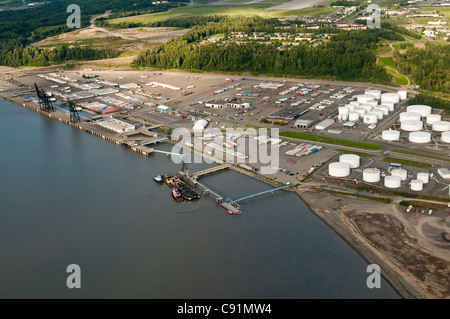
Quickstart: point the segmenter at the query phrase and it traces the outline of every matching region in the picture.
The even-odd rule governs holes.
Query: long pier
[[[240,197],[236,199],[231,200],[231,202],[237,203],[242,201],[266,194],[271,193],[273,194],[274,192],[288,187],[292,185],[289,183],[286,184],[278,187],[277,187],[262,191],[251,194],[244,196]]]
[[[226,169],[232,166],[230,165],[232,164],[224,164],[211,168],[196,172],[192,174],[192,178],[196,180],[201,176],[205,175],[222,170]]]

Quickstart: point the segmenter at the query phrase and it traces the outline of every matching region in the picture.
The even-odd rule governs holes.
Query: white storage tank
[[[432,114],[428,115],[426,119],[426,123],[429,125],[431,125],[435,122],[441,121],[442,118],[440,114]]]
[[[445,143],[450,143],[450,131],[445,131],[447,132],[442,132],[441,137],[441,141]]]
[[[378,109],[374,109],[370,112],[377,115],[378,120],[379,120],[383,119],[384,115],[384,112],[382,110]]]
[[[357,98],[356,101],[362,104],[366,103],[368,101],[374,100],[374,97],[370,95],[360,94],[361,95],[357,95],[356,98]]]
[[[378,104],[378,102],[374,100],[370,101],[367,101],[366,104],[373,106],[371,107],[376,107]]]
[[[429,143],[431,140],[431,135],[429,132],[417,131],[415,132],[413,132],[409,133],[409,141],[413,143]]]
[[[379,104],[382,105],[388,106],[390,112],[394,111],[395,108],[395,104],[392,102],[385,101]]]
[[[363,122],[366,124],[377,124],[378,120],[378,118],[377,114],[373,113],[366,113],[363,117]]]
[[[366,95],[370,95],[373,96],[374,99],[379,100],[381,97],[381,90],[366,90],[365,93]]]
[[[362,118],[367,112],[367,110],[365,109],[359,108],[357,108],[353,111],[358,113],[360,118]]]
[[[392,130],[386,130],[382,131],[382,139],[388,141],[398,141],[400,137],[400,131]]]
[[[354,110],[356,107],[356,105],[352,104],[348,104],[344,105],[344,106],[349,109],[349,112],[355,111]]]
[[[406,90],[400,90],[396,93],[398,93],[400,97],[400,101],[401,99],[402,101],[407,99],[408,94]]]
[[[418,113],[423,117],[426,117],[431,114],[432,110],[433,109],[429,106],[425,105],[411,105],[407,107],[407,111],[409,112],[413,112]]]
[[[410,184],[411,188],[411,190],[416,191],[422,191],[423,189],[423,182],[419,180],[415,179],[417,180],[412,180]]]
[[[394,104],[399,102],[400,101],[400,97],[398,93],[382,93],[381,96],[381,104],[383,104],[383,102],[390,102],[394,103]]]
[[[423,181],[421,182],[425,184],[429,182],[429,173],[425,172],[419,172],[417,175],[417,180]]]
[[[384,186],[388,188],[399,188],[401,185],[401,181],[400,177],[396,176],[386,176],[384,180]]]
[[[366,182],[374,183],[379,182],[381,177],[381,173],[379,169],[375,168],[367,168],[363,170],[363,180]]]
[[[344,106],[345,107],[338,107],[338,112],[339,116],[344,115],[348,115],[350,111],[349,108],[348,108]]]
[[[407,171],[401,168],[391,169],[391,176],[395,176],[400,178],[403,182],[404,181],[407,179]]]
[[[413,112],[401,112],[399,116],[399,121],[402,122],[408,120],[420,121],[421,120],[421,116],[419,113]]]
[[[357,101],[352,101],[348,103],[351,104],[355,106],[356,107],[354,108],[359,107],[360,103]]]
[[[450,122],[446,121],[437,121],[432,124],[432,129],[433,131],[437,131],[441,132],[450,131]]]
[[[350,165],[350,168],[358,168],[360,165],[360,156],[353,154],[344,154],[339,157],[339,161],[342,163],[346,163]]]
[[[419,131],[423,129],[423,123],[422,121],[410,120],[406,120],[401,122],[401,129],[407,131]]]
[[[349,115],[348,120],[352,122],[355,122],[359,120],[360,116],[361,115],[357,112],[350,112]]]
[[[368,112],[370,112],[373,108],[373,106],[369,104],[361,104],[359,107],[359,108],[364,109]]]
[[[378,109],[382,111],[384,116],[388,115],[390,111],[389,112],[389,107],[385,105],[380,105],[378,106],[377,106],[373,109]]]
[[[346,177],[350,175],[350,166],[348,163],[340,162],[335,162],[330,164],[329,165],[329,175],[335,177]]]

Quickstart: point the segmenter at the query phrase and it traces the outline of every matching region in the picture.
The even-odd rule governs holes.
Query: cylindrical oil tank
[[[423,122],[421,121],[410,120],[406,120],[401,122],[401,129],[405,131],[419,131],[423,129]]]
[[[429,125],[431,125],[435,122],[441,121],[442,118],[440,114],[432,114],[428,115],[426,119],[426,123]]]
[[[415,179],[417,180],[412,180],[410,184],[411,188],[411,190],[416,191],[422,191],[423,189],[423,182],[419,180]]]
[[[378,109],[374,109],[370,112],[377,115],[377,119],[379,120],[383,119],[384,115],[384,112],[382,110]]]
[[[363,180],[366,182],[374,183],[379,182],[381,177],[381,173],[379,169],[375,168],[367,168],[363,170]]]
[[[391,170],[391,176],[395,176],[399,177],[402,181],[405,181],[407,178],[407,171],[401,168],[398,168]]]
[[[367,110],[365,109],[359,108],[357,108],[353,111],[356,112],[359,114],[360,118],[362,118],[367,112]]]
[[[338,116],[339,120],[346,121],[348,121],[348,115],[344,114]]]
[[[384,186],[388,188],[399,188],[401,185],[401,181],[400,177],[396,176],[386,176],[384,180]]]
[[[380,105],[384,105],[388,106],[390,112],[394,111],[395,107],[395,104],[392,102],[385,101],[382,103],[380,103]]]
[[[344,105],[344,106],[349,109],[350,112],[354,111],[354,110],[356,107],[356,105],[352,104],[348,104]]]
[[[372,101],[367,101],[366,104],[371,105],[374,109],[374,107],[378,106],[378,102],[375,100],[370,100]]]
[[[338,112],[339,116],[344,115],[348,115],[350,111],[349,108],[348,108],[344,106],[345,107],[338,107]]]
[[[413,112],[401,112],[399,116],[399,121],[402,122],[408,120],[420,121],[421,120],[421,116],[419,113]]]
[[[360,103],[357,101],[352,101],[348,103],[351,104],[355,106],[356,107],[354,108],[359,107]]]
[[[350,112],[349,114],[348,121],[355,122],[359,120],[360,116],[361,115],[357,112]]]
[[[350,166],[350,168],[358,168],[360,165],[360,156],[353,154],[344,154],[339,157],[339,161],[342,163],[348,163]]]
[[[388,141],[395,141],[399,140],[400,136],[400,132],[395,130],[385,130],[383,131],[382,132],[382,139]]]
[[[373,96],[369,95],[361,94],[359,95],[357,95],[356,98],[357,98],[356,101],[362,104],[366,103],[368,101],[374,100]]]
[[[418,131],[413,132],[409,133],[409,141],[413,143],[429,143],[431,140],[431,134],[428,132]]]
[[[375,90],[366,90],[365,93],[366,95],[370,95],[373,96],[374,99],[379,100],[381,97],[381,90],[377,90],[373,89]]]
[[[389,107],[385,105],[380,105],[378,106],[377,106],[373,109],[378,109],[382,111],[384,116],[388,115],[390,111],[389,112]]]
[[[441,141],[445,143],[450,143],[450,131],[445,131],[447,132],[442,132],[441,137]]]
[[[407,111],[409,112],[413,112],[418,113],[424,118],[431,114],[432,110],[433,109],[429,106],[425,105],[411,105],[407,107]]]
[[[432,124],[432,129],[433,131],[437,131],[441,132],[450,131],[450,122],[446,121],[437,121]]]
[[[373,106],[369,104],[360,104],[359,108],[364,109],[368,112],[370,112],[373,108]]]
[[[346,177],[350,175],[350,166],[348,163],[340,162],[334,162],[329,165],[329,175],[335,177]]]
[[[383,102],[393,102],[394,104],[399,102],[400,101],[400,97],[398,93],[382,93],[381,96],[381,104],[383,104]]]
[[[407,99],[408,93],[406,90],[400,90],[396,93],[398,93],[400,97],[400,101],[401,99],[402,101]]]
[[[366,113],[363,117],[363,122],[366,124],[377,124],[378,120],[378,118],[377,114],[373,113]]]
[[[429,182],[429,173],[425,172],[419,172],[417,175],[417,180],[419,180],[423,182],[425,184]]]

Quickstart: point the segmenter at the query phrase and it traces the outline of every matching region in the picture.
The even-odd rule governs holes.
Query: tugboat
[[[184,199],[180,193],[177,189],[177,188],[174,187],[172,190],[172,194],[174,198],[177,202],[183,202],[184,200]]]
[[[159,182],[157,183],[162,183],[163,181],[163,179],[161,175],[159,175],[154,177],[153,176],[154,181]]]

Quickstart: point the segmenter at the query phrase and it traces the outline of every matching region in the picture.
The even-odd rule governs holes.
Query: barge
[[[200,195],[195,191],[189,187],[179,178],[170,174],[166,174],[161,176],[165,184],[174,189],[180,194],[183,199],[189,201],[197,199],[201,198],[200,197]]]

